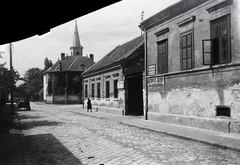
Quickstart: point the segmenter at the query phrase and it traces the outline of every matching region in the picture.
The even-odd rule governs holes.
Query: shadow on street
[[[35,157],[40,164],[67,164],[76,165],[74,164],[80,165],[82,164],[80,160],[75,157],[66,147],[51,134],[39,134],[37,135],[32,135],[26,136],[31,145],[31,151],[35,156]]]

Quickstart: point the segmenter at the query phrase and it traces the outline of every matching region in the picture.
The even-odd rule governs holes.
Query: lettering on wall
[[[156,65],[154,63],[153,65],[149,65],[148,68],[148,74],[149,76],[157,74],[156,73]]]
[[[117,84],[117,89],[124,89],[124,81],[119,81]]]
[[[165,82],[164,80],[164,76],[160,76],[160,77],[149,78],[147,79],[148,85],[149,86],[164,86]]]

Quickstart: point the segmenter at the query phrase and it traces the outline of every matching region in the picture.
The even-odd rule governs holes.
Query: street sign
[[[124,89],[124,81],[119,81],[117,84],[117,88],[120,89]]]

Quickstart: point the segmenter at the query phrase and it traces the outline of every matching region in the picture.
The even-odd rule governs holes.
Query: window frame
[[[91,86],[91,97],[94,98],[95,96],[95,83],[92,83]]]
[[[100,98],[101,96],[101,83],[99,82],[97,82],[97,98]]]
[[[157,44],[157,70],[158,74],[163,74],[168,72],[168,39],[163,39],[165,40],[158,41]],[[165,49],[163,48],[162,49],[160,52],[160,47],[163,47],[163,46],[165,43]],[[165,57],[165,61],[164,60],[164,55]],[[165,62],[165,64],[165,65],[162,64]],[[160,63],[160,59],[161,57],[161,61]]]
[[[105,82],[105,96],[108,100],[110,97],[110,81],[109,80]],[[107,87],[107,85],[108,85],[108,86]]]
[[[118,79],[114,79],[113,81],[114,87],[114,97],[115,99],[118,98],[118,88],[117,87]]]
[[[210,21],[210,39],[206,39],[202,40],[202,47],[203,61],[203,65],[210,65],[210,66],[229,63],[231,62],[231,35],[230,30],[231,26],[230,28],[230,18],[229,14],[216,19]],[[220,55],[218,54],[218,59],[216,60],[216,55],[220,48],[219,47],[219,41],[217,45],[219,49],[218,48],[217,53],[214,48],[214,44],[216,44],[216,38],[220,38],[218,37],[214,37],[213,30],[213,26],[218,23],[219,24],[224,21],[221,20],[225,20],[226,22],[226,40],[227,38],[226,45],[226,50],[227,48],[226,55],[226,62],[219,62],[220,58],[219,57]],[[205,48],[205,44],[206,42],[210,42],[211,48],[210,52],[206,52],[204,49]],[[210,59],[211,58],[209,63],[205,63],[206,54],[210,53],[211,55]],[[215,61],[217,61],[218,60],[218,62]]]
[[[181,63],[180,61],[181,65],[181,70],[190,70],[195,68],[195,64],[194,47],[194,30],[192,29],[190,30],[189,30],[180,34],[180,47],[181,57],[180,56]],[[190,46],[189,44],[188,46],[188,38],[189,34],[191,37],[190,36],[191,42]],[[191,48],[191,57],[188,56],[188,49]],[[184,36],[186,39],[186,45],[182,45],[184,44],[183,40]],[[184,58],[183,56],[183,53],[185,49],[186,50],[186,54]],[[186,60],[186,68],[182,67],[184,66],[183,63],[184,65],[184,60]],[[191,63],[190,61],[191,67],[189,67],[189,65],[188,60],[191,59]]]
[[[88,98],[88,84],[85,84],[85,98]]]
[[[210,22],[210,38],[212,41],[212,52],[213,50],[212,59],[212,65],[223,64],[230,63],[231,61],[231,40],[230,35],[231,37],[230,30],[230,18],[229,14],[224,16],[223,16],[219,18],[215,19],[211,21]],[[222,46],[220,46],[222,42],[224,37],[226,38],[226,57],[225,61],[221,61],[221,60],[224,55],[220,54],[223,51]],[[226,34],[221,35],[221,23],[224,23],[222,22],[226,22],[226,30],[225,28]],[[214,25],[215,27],[218,23],[218,36],[215,36],[214,31]],[[217,53],[215,50],[214,45],[217,44]]]

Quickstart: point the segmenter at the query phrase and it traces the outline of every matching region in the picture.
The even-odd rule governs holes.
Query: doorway
[[[143,89],[142,74],[139,74],[135,75],[127,76],[127,81],[126,85],[127,89],[126,94],[126,114],[128,115],[141,116],[144,114],[143,111]]]

